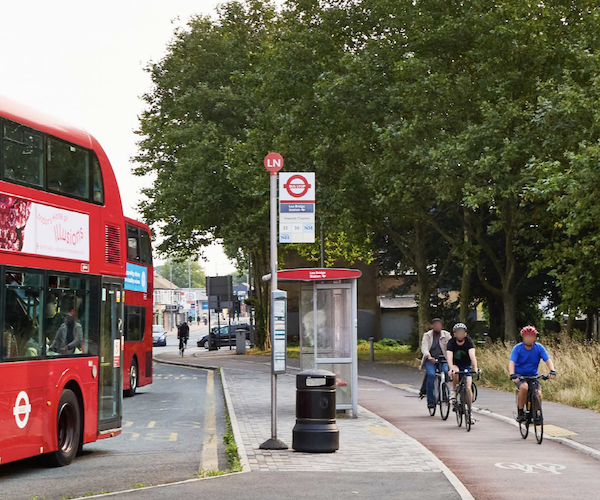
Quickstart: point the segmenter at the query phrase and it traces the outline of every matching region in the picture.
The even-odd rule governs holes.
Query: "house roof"
[[[162,276],[155,271],[154,274],[154,289],[172,289],[177,290],[180,288],[179,287]]]

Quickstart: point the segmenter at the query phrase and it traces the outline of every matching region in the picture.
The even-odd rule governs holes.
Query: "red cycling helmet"
[[[537,336],[539,334],[537,330],[534,326],[529,325],[522,328],[520,332],[521,336],[526,335],[535,335]]]

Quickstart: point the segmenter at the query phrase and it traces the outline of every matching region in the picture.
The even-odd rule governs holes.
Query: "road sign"
[[[272,174],[270,175],[275,175],[282,169],[284,164],[284,160],[282,156],[278,153],[272,152],[265,156],[264,161],[264,165],[267,170]]]
[[[279,175],[279,202],[315,203],[315,176],[314,172],[286,172]]]
[[[280,173],[279,178],[279,200],[280,204],[279,223],[279,243],[314,243],[315,239],[315,174],[310,172]]]

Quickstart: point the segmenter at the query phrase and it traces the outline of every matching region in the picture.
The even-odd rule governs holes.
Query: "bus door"
[[[123,326],[123,307],[124,299],[122,283],[104,278],[102,287],[101,298],[100,360],[98,433],[100,433],[121,427],[122,370],[121,361]]]

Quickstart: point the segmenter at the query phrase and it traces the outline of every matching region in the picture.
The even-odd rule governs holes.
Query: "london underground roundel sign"
[[[292,175],[284,185],[284,187],[291,197],[296,198],[301,198],[306,195],[311,186],[307,180],[304,176],[299,174],[294,174],[296,175]]]
[[[283,168],[284,160],[282,156],[278,153],[272,152],[265,156],[264,161],[264,165],[267,170],[273,175]]]

